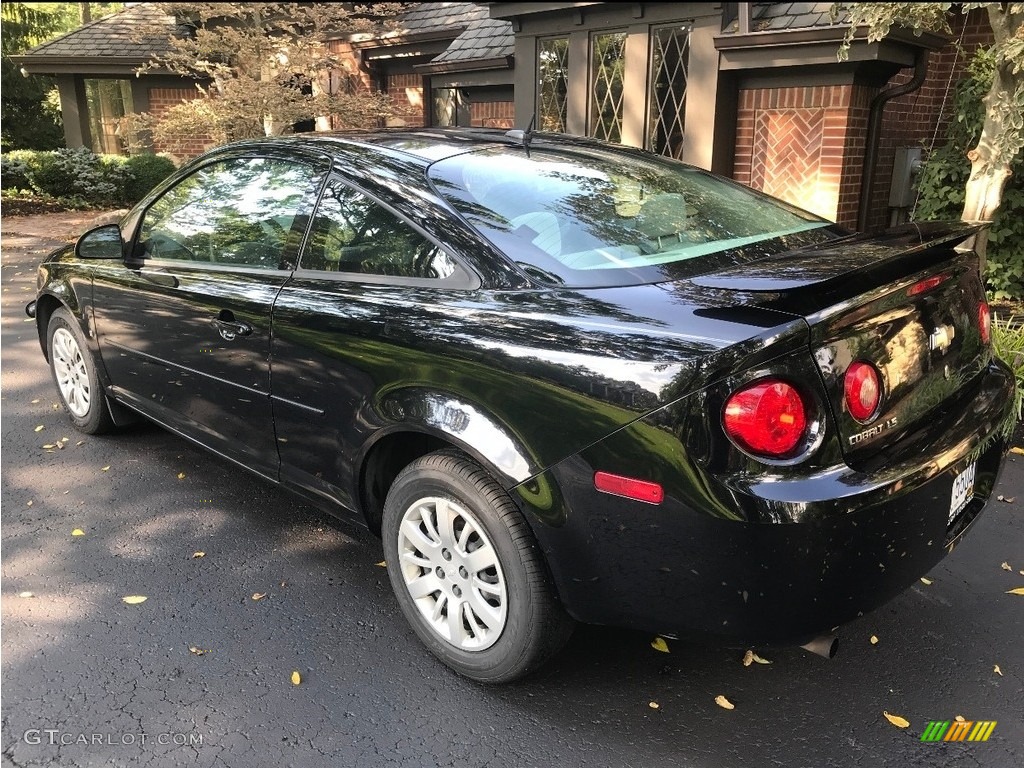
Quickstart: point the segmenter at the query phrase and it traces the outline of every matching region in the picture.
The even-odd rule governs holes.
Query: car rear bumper
[[[841,464],[805,474],[709,476],[683,454],[675,460],[697,491],[687,496],[668,492],[664,503],[655,506],[594,491],[593,473],[659,439],[639,423],[560,463],[539,478],[518,487],[517,501],[533,524],[567,610],[580,621],[627,626],[670,634],[710,634],[762,643],[799,641],[833,628],[879,606],[906,589],[955,548],[968,529],[974,525],[994,489],[1008,445],[1000,430],[1013,404],[1013,377],[1004,365],[994,362],[978,380],[964,409],[944,417],[940,438],[931,440],[928,451],[866,473]],[[976,468],[973,499],[949,521],[954,479],[974,461]]]

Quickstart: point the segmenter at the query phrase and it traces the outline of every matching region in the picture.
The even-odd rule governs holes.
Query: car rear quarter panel
[[[481,460],[508,489],[668,403],[679,399],[717,377],[795,349],[807,349],[804,321],[773,311],[730,311],[660,285],[587,291],[506,291],[403,287],[338,280],[283,289],[275,306],[272,365],[275,408],[284,475],[294,466],[317,482],[329,483],[343,505],[355,509],[359,491],[358,462],[375,440],[401,429],[440,436]],[[557,519],[537,519],[532,524],[559,525]]]

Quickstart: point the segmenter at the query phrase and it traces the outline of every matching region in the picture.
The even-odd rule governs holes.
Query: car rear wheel
[[[423,643],[448,666],[471,679],[488,683],[505,683],[528,674],[562,648],[571,633],[573,623],[555,598],[534,538],[509,496],[482,468],[457,451],[440,451],[417,459],[399,474],[387,495],[382,530],[388,573],[402,611]]]
[[[103,395],[97,372],[96,365],[76,319],[68,310],[59,307],[50,317],[47,335],[47,350],[52,375],[64,409],[77,429],[88,434],[97,434],[109,431],[114,425]]]

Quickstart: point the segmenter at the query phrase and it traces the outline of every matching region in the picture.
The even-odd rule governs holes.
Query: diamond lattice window
[[[591,70],[593,91],[591,103],[590,136],[620,144],[623,118],[623,78],[624,74],[626,33],[622,32],[596,34],[592,40],[592,65]]]
[[[565,132],[566,128],[568,77],[568,38],[563,38],[540,40],[538,54],[538,97],[539,129],[544,131]]]
[[[651,36],[651,77],[649,150],[678,159],[682,158],[685,118],[685,102],[687,86],[687,68],[690,28],[686,26],[675,26],[653,30]]]

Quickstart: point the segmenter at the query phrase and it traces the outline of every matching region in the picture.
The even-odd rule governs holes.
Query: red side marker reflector
[[[621,476],[601,471],[597,471],[594,476],[594,486],[598,491],[654,504],[660,504],[664,498],[664,492],[662,486],[657,483]]]
[[[925,292],[939,285],[947,279],[947,275],[936,275],[919,281],[907,289],[907,296],[914,296]]]

